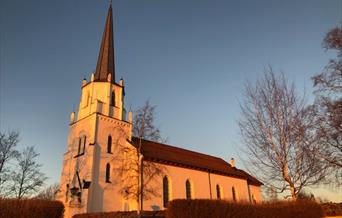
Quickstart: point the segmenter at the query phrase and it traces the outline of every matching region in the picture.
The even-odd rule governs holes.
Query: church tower
[[[80,213],[121,210],[129,208],[129,202],[125,202],[118,194],[118,185],[114,184],[113,176],[113,170],[115,162],[115,146],[119,144],[127,146],[131,146],[127,141],[131,141],[132,123],[132,116],[131,111],[128,115],[128,120],[126,120],[126,113],[124,105],[124,98],[125,94],[124,83],[122,79],[117,84],[115,78],[114,47],[113,34],[113,22],[112,7],[110,4],[103,34],[97,63],[96,70],[91,76],[89,81],[83,78],[81,90],[81,98],[77,113],[72,112],[70,117],[69,132],[67,150],[64,155],[61,179],[60,184],[60,191],[57,198],[65,204],[65,217],[72,217],[73,214]]]

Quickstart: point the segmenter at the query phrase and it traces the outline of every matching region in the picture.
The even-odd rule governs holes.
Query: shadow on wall
[[[88,203],[90,204],[90,211],[94,212],[98,212],[103,211],[103,202],[104,194],[103,187],[101,187],[99,180],[100,169],[100,165],[101,161],[100,162],[101,156],[101,147],[99,144],[95,144],[94,147],[94,159],[93,164],[94,162],[93,171],[93,181],[91,194],[90,194]]]

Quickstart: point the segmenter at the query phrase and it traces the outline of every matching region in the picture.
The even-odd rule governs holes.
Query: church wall
[[[236,201],[242,201],[249,202],[249,198],[247,186],[247,181],[244,179],[237,178],[224,176],[223,175],[211,174],[211,187],[213,195],[213,199],[218,199],[217,196],[217,187],[215,186],[219,185],[221,192],[221,199],[232,201],[233,201],[233,187],[234,187],[236,195]]]
[[[247,185],[247,180],[215,174],[197,170],[161,164],[157,164],[163,169],[164,168],[165,175],[168,176],[170,183],[170,192],[169,190],[170,200],[177,199],[186,199],[186,180],[189,180],[191,185],[191,195],[192,199],[217,199],[216,185],[219,184],[221,191],[221,199],[231,201],[233,201],[232,187],[235,187],[236,197],[237,201],[243,202],[249,202],[249,197]],[[162,183],[164,175],[149,183],[151,186],[157,188],[159,196],[155,197],[151,200],[144,200],[144,210],[151,210],[154,208],[165,209],[163,206],[163,189]],[[256,186],[250,186],[250,190],[255,196],[257,201],[261,201],[260,192],[260,187]]]
[[[251,195],[252,201],[253,199],[257,202],[261,202],[262,200],[261,192],[261,188],[260,186],[250,185]]]
[[[118,149],[122,146],[132,146],[125,140],[131,138],[131,124],[123,121],[100,115],[98,115],[98,124],[97,139],[94,163],[94,175],[92,185],[93,192],[89,204],[89,212],[108,211],[112,211],[123,210],[125,202],[120,194],[119,195],[120,185],[117,177],[115,179],[115,170],[118,166],[117,162],[118,161]],[[110,182],[106,182],[106,167],[108,163],[110,167]],[[109,134],[112,138],[112,149],[111,153],[108,153],[108,140]]]
[[[120,211],[125,210],[136,210],[137,206],[135,200],[125,200],[118,191],[121,189],[119,178],[115,178],[114,168],[118,168],[117,147],[122,146],[133,146],[125,139],[131,139],[131,123],[115,119],[99,114],[93,114],[78,121],[70,126],[67,150],[64,156],[63,167],[63,171],[61,181],[61,191],[59,199],[66,203],[66,217],[72,216],[72,214],[90,212]],[[234,187],[237,201],[245,201],[249,202],[249,195],[246,180],[206,172],[197,170],[162,164],[157,163],[164,169],[164,174],[168,176],[170,183],[169,200],[186,198],[186,190],[185,185],[187,178],[190,182],[191,186],[191,197],[194,199],[217,199],[217,192],[216,185],[219,183],[221,199],[233,201],[232,187]],[[66,184],[73,184],[74,180],[75,168],[78,168],[81,180],[91,181],[90,189],[82,190],[81,204],[75,206],[69,207],[71,199],[66,199]],[[157,178],[149,184],[157,189],[158,195],[150,200],[144,200],[144,210],[166,209],[163,206],[163,192],[162,187],[163,175]],[[85,136],[87,140],[84,155],[76,157],[78,150],[79,138]],[[260,187],[256,186],[250,185],[250,193],[257,202],[261,200]],[[110,183],[106,182],[106,166],[109,162],[111,169]],[[112,153],[107,153],[108,135],[112,135]],[[75,199],[71,204],[78,203]]]
[[[113,84],[109,82],[91,82],[82,86],[82,93],[81,100],[79,106],[78,118],[81,119],[95,112],[98,112],[107,116],[113,117],[117,119],[122,119],[122,112],[123,104],[122,97],[123,93],[123,88],[117,84]],[[112,103],[112,94],[114,91],[114,98]]]
[[[79,187],[78,181],[75,173],[77,168],[79,172],[80,178],[90,181],[91,179],[92,164],[93,148],[90,144],[94,141],[95,125],[95,114],[84,118],[75,123],[69,125],[69,133],[67,145],[67,150],[64,155],[63,160],[63,165],[61,178],[60,185],[60,191],[58,196],[58,199],[65,203],[66,211],[65,213],[67,218],[69,213],[73,213],[86,212],[88,194],[88,190],[82,190],[81,203],[75,198],[70,197],[70,193],[67,190],[67,183],[70,188],[75,186]],[[83,145],[85,150],[83,155],[78,155],[79,151],[79,146],[80,140],[81,138],[81,149],[80,153],[83,153]],[[70,204],[72,208],[70,211]],[[84,139],[85,141],[85,147],[84,144]]]

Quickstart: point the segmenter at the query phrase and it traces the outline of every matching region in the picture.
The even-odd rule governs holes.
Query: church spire
[[[94,81],[107,81],[108,76],[110,73],[111,77],[111,82],[115,84],[115,73],[114,52],[113,31],[112,5],[110,4],[106,21],[105,27],[102,38],[98,60],[96,70],[94,77]]]

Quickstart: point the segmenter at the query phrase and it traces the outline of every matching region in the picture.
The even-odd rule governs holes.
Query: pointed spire
[[[103,34],[101,44],[97,65],[94,77],[94,81],[107,81],[108,76],[110,73],[111,77],[111,82],[115,84],[115,73],[114,52],[113,31],[112,5],[111,3],[110,3],[104,31]]]

